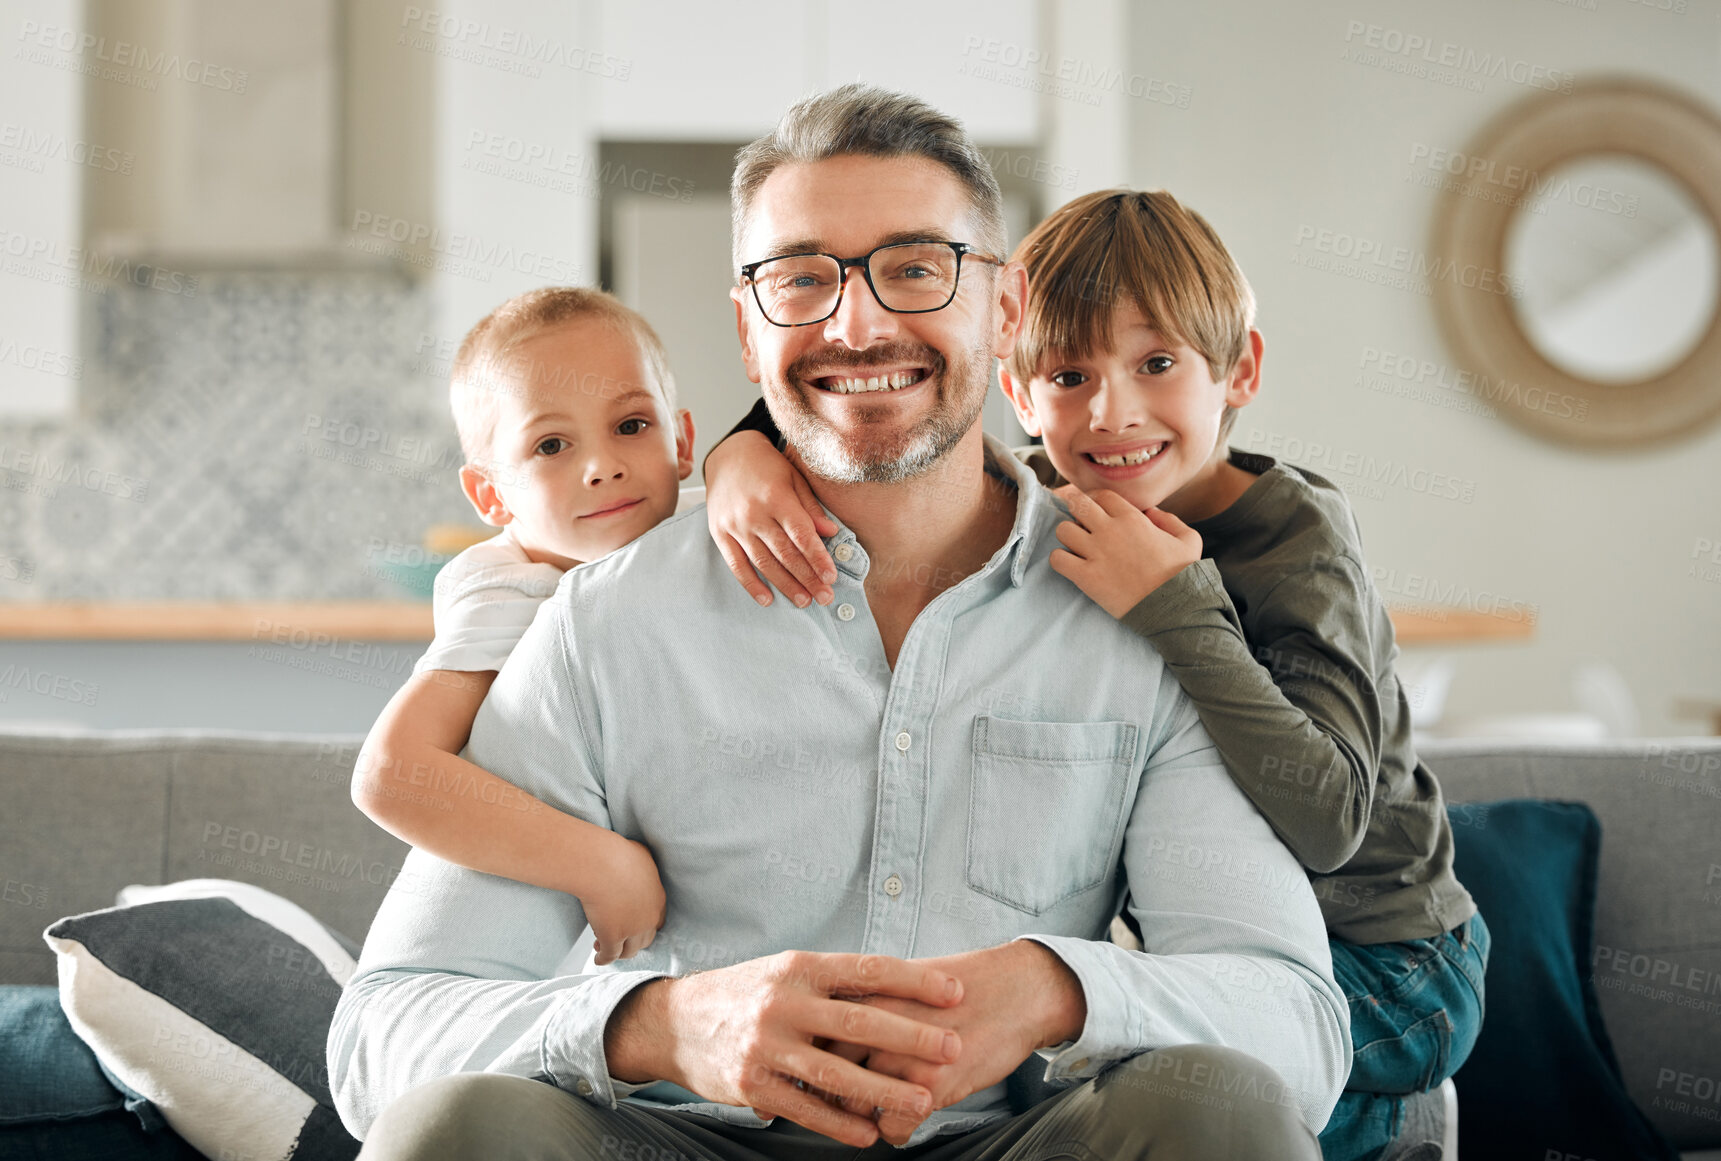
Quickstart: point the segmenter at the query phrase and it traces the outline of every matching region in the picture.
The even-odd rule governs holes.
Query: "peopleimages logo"
[[[1192,87],[1165,79],[1134,73],[1074,57],[1051,55],[1037,48],[969,34],[965,39],[960,71],[974,77],[1097,106],[1101,93],[1113,93],[1156,104],[1188,109],[1192,99]]]
[[[49,159],[108,172],[116,172],[129,176],[134,172],[136,158],[133,153],[112,147],[93,145],[86,141],[68,138],[50,131],[39,131],[11,122],[0,124],[0,149],[10,150],[34,160]]]
[[[9,364],[23,369],[70,379],[81,379],[83,370],[83,360],[77,356],[9,338],[0,338],[0,363]]]
[[[584,281],[582,267],[577,262],[465,233],[446,231],[428,224],[357,209],[345,244],[349,248],[446,273],[489,282],[495,270],[505,269],[559,283],[574,284]]]
[[[199,284],[197,276],[110,254],[99,254],[92,249],[66,246],[59,241],[31,235],[0,226],[0,258],[6,273],[69,285],[97,293],[105,293],[108,283],[126,284],[143,289],[193,297],[198,293]]]
[[[697,185],[691,179],[613,160],[601,161],[593,155],[570,151],[563,146],[475,129],[468,134],[462,169],[572,195],[600,200],[604,187],[682,202],[691,202]]]
[[[1379,487],[1394,487],[1429,496],[1470,504],[1475,500],[1476,482],[1394,460],[1337,448],[1318,441],[1306,441],[1256,429],[1249,433],[1247,445],[1250,450],[1260,451],[1302,467],[1351,477],[1373,487],[1371,498],[1378,498]]]
[[[544,65],[605,78],[625,82],[631,73],[632,61],[527,31],[413,6],[404,8],[396,44],[533,77],[542,77]]]
[[[53,453],[0,444],[0,472],[10,473],[19,478],[39,480],[56,485],[69,485],[123,499],[141,502],[147,494],[149,481],[131,477],[109,470],[93,467],[71,458],[54,459]]]
[[[123,40],[112,40],[92,33],[25,20],[21,22],[18,38],[26,48],[53,50],[73,56],[89,58],[140,79],[172,78],[203,87],[239,94],[246,92],[249,76],[247,70],[237,69]],[[98,65],[88,63],[80,70],[100,73]],[[50,63],[35,59],[33,63]]]
[[[8,664],[0,672],[0,691],[19,691],[89,706],[95,706],[100,688],[99,684],[63,674],[31,669],[27,666]],[[0,700],[5,700],[4,694],[0,692]]]
[[[1640,196],[1584,180],[1574,181],[1568,176],[1544,175],[1535,170],[1516,165],[1501,165],[1493,158],[1416,143],[1411,148],[1409,163],[1411,169],[1424,168],[1433,174],[1449,176],[1471,186],[1493,187],[1523,197],[1498,199],[1509,204],[1527,203],[1536,212],[1545,212],[1547,202],[1566,201],[1577,207],[1628,218],[1637,218]]]
[[[1426,293],[1426,282],[1446,281],[1471,289],[1518,298],[1523,294],[1521,282],[1503,272],[1471,263],[1463,264],[1402,246],[1387,246],[1376,240],[1342,231],[1305,224],[1298,227],[1295,246],[1313,251],[1312,260],[1302,262],[1314,269],[1331,269],[1338,273],[1379,273],[1424,281],[1421,292]],[[1324,255],[1339,260],[1336,264],[1320,261]]]
[[[1490,377],[1427,359],[1366,346],[1362,349],[1360,385],[1387,393],[1428,400],[1430,391],[1531,410],[1581,422],[1588,417],[1589,401],[1566,393]]]
[[[1708,537],[1696,537],[1690,556],[1691,563],[1687,571],[1687,575],[1700,579],[1713,582],[1721,582],[1721,540]]]
[[[1074,191],[1079,177],[1079,171],[1018,151],[995,149],[982,152],[995,174],[1006,175]]]
[[[304,439],[337,445],[362,453],[370,452],[415,465],[428,465],[438,469],[451,470],[459,467],[465,460],[459,446],[412,436],[406,436],[370,425],[317,414],[306,414],[300,433]]]
[[[1385,566],[1373,566],[1370,571],[1376,587],[1381,593],[1403,598],[1411,609],[1433,615],[1437,620],[1440,613],[1455,609],[1473,612],[1513,623],[1536,624],[1540,615],[1539,604],[1509,597],[1492,591],[1413,572],[1404,572]]]
[[[1495,79],[1552,92],[1570,93],[1575,74],[1499,54],[1478,50],[1449,41],[1439,41],[1419,33],[1352,20],[1348,22],[1344,38],[1350,60],[1445,83],[1467,82],[1459,86],[1475,90],[1483,79]]]
[[[258,831],[211,820],[204,823],[199,861],[221,861],[220,854],[224,851],[250,857],[263,864],[276,863],[317,873],[382,886],[390,885],[401,869],[378,860],[277,835],[267,835]]]

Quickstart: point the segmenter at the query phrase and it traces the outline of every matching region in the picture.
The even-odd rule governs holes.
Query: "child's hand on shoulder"
[[[620,841],[615,844],[609,876],[602,890],[590,892],[580,899],[595,938],[595,963],[602,965],[630,958],[651,945],[666,916],[666,895],[650,851],[642,844],[616,836]]]
[[[709,531],[733,574],[761,606],[771,604],[772,596],[762,576],[799,607],[832,602],[837,572],[820,537],[836,534],[839,526],[827,516],[801,472],[761,434],[749,431],[734,434],[711,452],[706,461],[707,513]]]
[[[1057,526],[1056,534],[1063,547],[1052,551],[1050,561],[1054,570],[1074,582],[1082,591],[1114,617],[1121,618],[1145,598],[1202,556],[1201,536],[1173,514],[1156,508],[1141,512],[1112,490],[1098,490],[1088,495],[1072,487],[1059,493],[1068,503],[1072,518]]]

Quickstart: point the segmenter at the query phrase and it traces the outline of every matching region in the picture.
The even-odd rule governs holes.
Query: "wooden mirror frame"
[[[1691,435],[1721,414],[1721,294],[1697,344],[1674,367],[1639,381],[1607,383],[1582,378],[1551,363],[1525,334],[1511,296],[1493,289],[1466,288],[1458,278],[1431,280],[1436,314],[1446,339],[1467,368],[1525,390],[1501,392],[1498,404],[1505,417],[1530,432],[1562,443],[1591,446],[1645,445]],[[1717,238],[1721,240],[1721,118],[1697,100],[1664,86],[1635,79],[1598,79],[1575,83],[1569,94],[1543,93],[1506,109],[1467,148],[1467,156],[1489,160],[1497,171],[1516,166],[1533,175],[1546,175],[1560,165],[1595,154],[1622,154],[1644,161],[1679,183],[1708,219]],[[1511,223],[1533,195],[1532,187],[1509,199],[1478,196],[1467,180],[1443,189],[1435,215],[1433,253],[1451,260],[1456,270],[1479,269],[1507,275],[1505,243]],[[1545,409],[1547,398],[1569,395],[1572,403]]]

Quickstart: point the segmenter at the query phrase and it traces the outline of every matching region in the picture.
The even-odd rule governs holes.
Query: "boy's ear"
[[[694,469],[694,426],[690,411],[680,408],[674,415],[678,477],[682,480],[688,479]]]
[[[744,364],[749,379],[756,384],[761,383],[761,378],[757,355],[751,343],[747,314],[748,295],[745,287],[738,285],[730,289],[730,296],[735,307],[737,332],[739,337]]]
[[[1024,431],[1031,436],[1039,437],[1043,435],[1037,416],[1034,411],[1031,395],[1026,385],[1015,381],[1010,371],[1001,364],[998,371],[1001,388],[1009,400]]]
[[[512,517],[495,485],[480,465],[469,462],[460,467],[459,476],[462,490],[482,520],[489,525],[500,527],[511,521]]]
[[[1263,348],[1263,340],[1260,331],[1251,327],[1246,348],[1227,378],[1225,402],[1232,408],[1242,407],[1253,401],[1260,389]]]

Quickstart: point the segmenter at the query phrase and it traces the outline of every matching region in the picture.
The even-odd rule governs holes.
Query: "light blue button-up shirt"
[[[913,570],[919,565],[873,560],[846,527],[828,541],[840,572],[831,606],[757,605],[734,580],[708,536],[702,508],[670,519],[624,549],[568,573],[496,679],[472,729],[467,757],[561,809],[645,843],[656,857],[669,903],[666,924],[649,950],[599,969],[575,953],[586,923],[577,899],[453,866],[414,850],[383,904],[334,1018],[329,1041],[332,1090],[345,1123],[361,1136],[386,1104],[415,1084],[458,1071],[490,1070],[543,1079],[596,1102],[658,1101],[742,1124],[762,1124],[750,1109],[708,1103],[672,1085],[633,1086],[611,1079],[603,1051],[604,1027],[618,1001],[639,984],[792,949],[928,958],[1033,937],[1056,953],[1081,981],[1088,1013],[1079,1039],[1043,1053],[1045,1082],[1067,1084],[1141,1052],[1190,1042],[1232,1046],[1273,1066],[1310,1127],[1323,1126],[1350,1069],[1347,1005],[1333,978],[1323,922],[1305,873],[1230,778],[1188,700],[1157,654],[1049,567],[1063,508],[1001,445],[988,441],[988,470],[1015,482],[1017,513],[1009,538],[984,567],[938,595],[915,619],[890,667],[862,585],[872,568]],[[1009,1112],[1002,1083],[928,1117],[913,1140],[985,1124]],[[1105,940],[1127,892],[1146,950],[1128,951]]]

